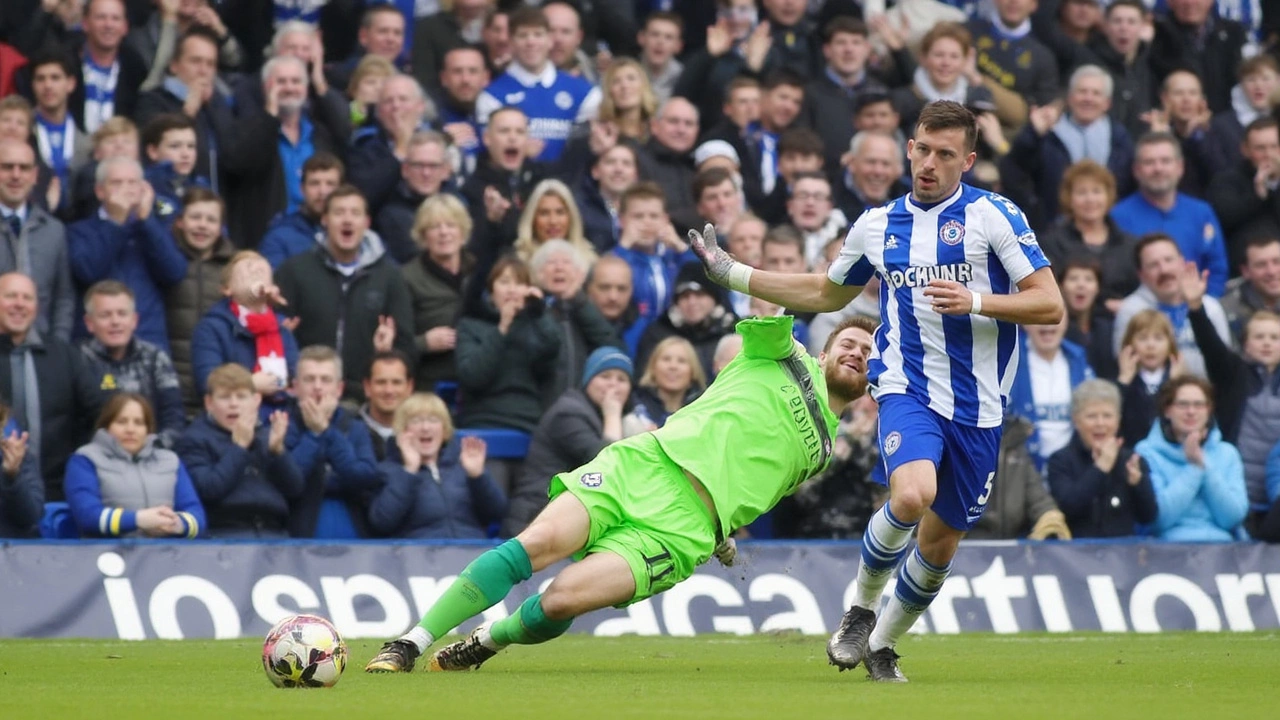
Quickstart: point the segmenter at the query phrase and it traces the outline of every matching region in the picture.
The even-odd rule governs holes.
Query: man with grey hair
[[[834,203],[851,222],[859,217],[865,210],[883,205],[890,200],[906,194],[910,190],[902,180],[903,173],[902,152],[895,138],[890,134],[866,129],[855,135],[851,141],[849,151],[842,157],[844,169],[841,179],[834,188]]]
[[[134,293],[139,322],[134,336],[169,351],[169,343],[165,317],[165,293],[167,288],[186,278],[187,260],[174,242],[168,231],[154,214],[154,189],[144,180],[140,164],[131,158],[118,157],[104,160],[97,169],[95,193],[102,206],[97,215],[70,225],[67,244],[71,274],[82,288],[104,280],[118,280]],[[86,334],[82,325],[75,334],[81,338]]]
[[[376,106],[375,122],[357,130],[352,139],[348,177],[349,181],[363,192],[369,203],[371,212],[375,215],[392,194],[401,176],[401,165],[407,155],[410,142],[418,131],[431,129],[429,123],[436,115],[434,107],[417,81],[409,75],[397,74],[386,79]]]
[[[583,288],[591,262],[566,240],[548,240],[536,250],[530,260],[530,270],[535,284],[541,289],[547,304],[547,311],[560,327],[563,344],[556,366],[556,379],[546,390],[544,397],[548,405],[581,376],[587,357],[596,349],[605,345],[627,349],[613,326],[590,300]]]
[[[442,192],[451,192],[455,188],[452,178],[453,166],[450,160],[448,137],[434,130],[417,131],[410,139],[404,160],[400,165],[401,177],[393,192],[376,215],[373,227],[382,239],[388,253],[401,265],[410,261],[422,251],[411,232],[417,210],[427,199]]]
[[[1002,171],[1003,185],[1013,199],[1030,213],[1048,222],[1059,215],[1058,199],[1061,180],[1068,167],[1083,160],[1091,160],[1108,169],[1116,179],[1118,196],[1127,195],[1133,188],[1131,169],[1134,151],[1132,139],[1122,124],[1109,115],[1115,82],[1107,71],[1095,65],[1085,65],[1075,70],[1070,77],[1065,111],[1056,104],[1031,108],[1028,122],[1014,139],[1010,152],[1004,157]],[[1023,193],[1011,192],[1015,187],[1034,187]],[[1028,185],[1018,182],[1019,177],[1028,180]]]

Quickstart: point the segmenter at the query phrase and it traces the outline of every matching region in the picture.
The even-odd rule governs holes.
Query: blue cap
[[[607,370],[614,369],[619,369],[625,372],[629,378],[633,376],[633,362],[622,350],[609,346],[603,346],[592,352],[585,362],[582,382],[583,388],[597,375]]]

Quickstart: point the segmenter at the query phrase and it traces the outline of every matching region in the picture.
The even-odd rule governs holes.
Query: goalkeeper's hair
[[[825,341],[822,352],[829,353],[832,346],[839,335],[844,331],[851,328],[857,328],[863,330],[873,336],[879,324],[878,319],[863,315],[856,315],[840,321],[835,327]]]

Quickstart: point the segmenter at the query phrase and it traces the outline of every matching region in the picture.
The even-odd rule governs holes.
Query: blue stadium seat
[[[523,460],[527,454],[531,435],[517,430],[484,428],[478,429],[460,429],[456,432],[459,437],[473,436],[483,439],[487,446],[488,457],[498,459],[506,459]]]
[[[326,499],[321,506],[318,518],[314,537],[318,539],[336,539],[341,540],[360,538],[353,522],[346,504],[342,501],[337,499]]]
[[[69,506],[66,502],[50,502],[45,504],[44,513],[39,525],[40,537],[44,539],[75,539],[81,536],[72,516]]]
[[[456,417],[458,413],[458,385],[456,382],[444,381],[438,381],[435,386],[434,391],[437,396],[441,398],[448,408],[451,414]]]

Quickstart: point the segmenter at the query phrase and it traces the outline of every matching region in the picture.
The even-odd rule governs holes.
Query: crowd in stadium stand
[[[698,395],[739,350],[738,318],[792,314],[796,340],[815,354],[843,316],[880,314],[875,282],[845,310],[816,316],[771,305],[712,284],[686,242],[686,230],[713,223],[725,248],[742,263],[779,272],[825,271],[858,216],[910,191],[906,144],[924,104],[948,98],[975,113],[981,136],[967,183],[1000,192],[1025,213],[1061,284],[1068,317],[1021,333],[999,464],[984,517],[971,538],[1150,538],[1173,541],[1280,540],[1280,4],[1256,0],[331,0],[5,0],[0,7],[0,443],[0,537],[481,538],[517,534],[545,504],[549,477],[584,463],[608,443],[655,428]],[[832,466],[738,536],[829,539],[858,538],[887,493],[869,479],[877,456],[875,401],[866,397],[846,410]]]

